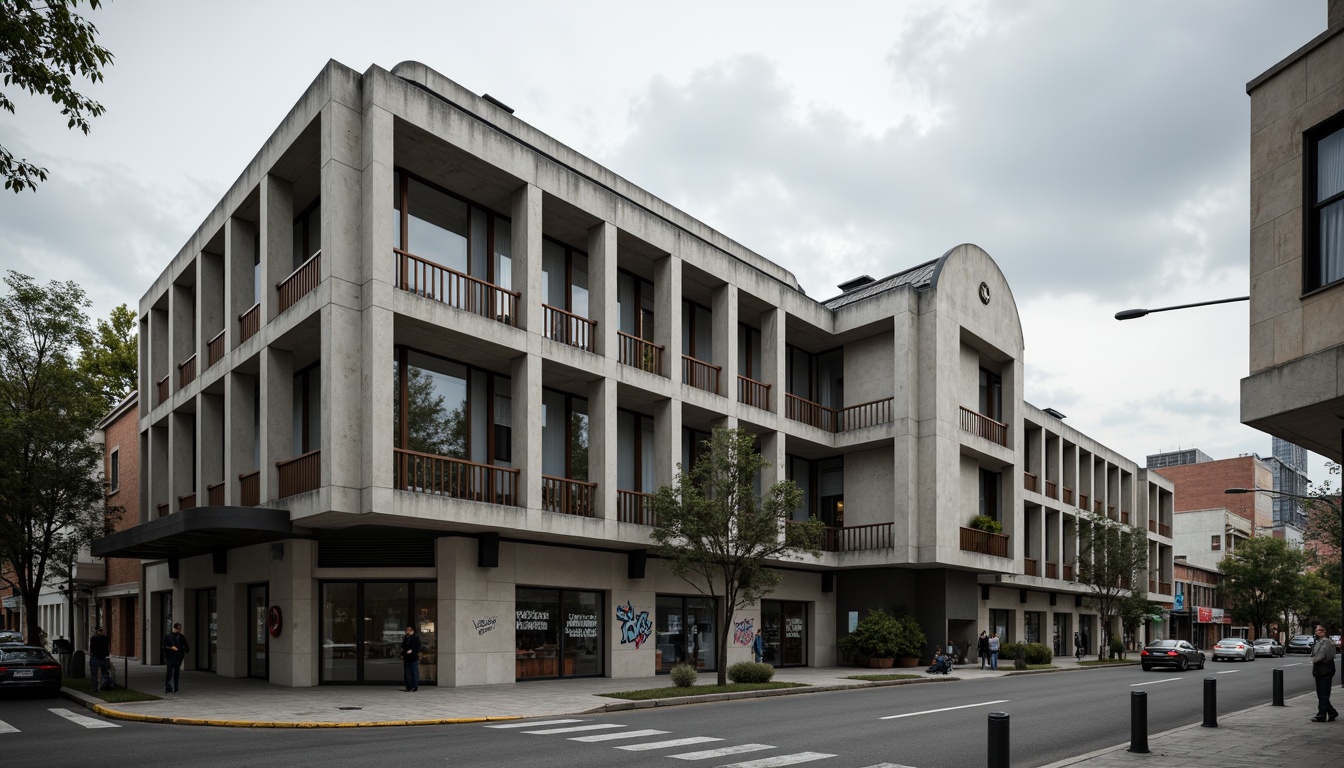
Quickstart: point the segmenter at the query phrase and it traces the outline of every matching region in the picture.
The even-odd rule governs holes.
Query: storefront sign
[[[566,619],[565,632],[566,637],[573,638],[596,638],[598,629],[598,618],[596,614],[590,614],[570,613]]]
[[[516,613],[516,631],[547,631],[549,628],[549,620],[550,616],[549,612],[534,610],[518,610]]]
[[[785,624],[785,637],[790,638],[801,638],[803,635],[803,627],[804,623],[801,617],[791,617],[786,619]]]

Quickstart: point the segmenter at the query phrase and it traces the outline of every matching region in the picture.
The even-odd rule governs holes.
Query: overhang
[[[90,552],[95,556],[146,559],[179,559],[247,546],[293,538],[295,533],[287,510],[266,508],[227,506],[214,506],[184,510],[93,540]]]
[[[1341,461],[1344,439],[1344,345],[1340,345],[1257,372],[1241,380],[1241,421],[1246,425],[1286,440],[1336,462]]]

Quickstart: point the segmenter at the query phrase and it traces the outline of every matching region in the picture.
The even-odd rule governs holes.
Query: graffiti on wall
[[[746,619],[741,621],[735,621],[733,639],[734,644],[742,646],[747,646],[751,645],[755,637],[756,633],[754,629],[754,619]]]
[[[485,618],[471,620],[472,625],[479,635],[483,635],[494,629],[497,623],[497,616],[493,616]]]
[[[634,643],[636,651],[651,636],[652,626],[647,610],[637,613],[633,610],[632,603],[628,601],[624,606],[616,605],[616,619],[621,622],[621,644]]]

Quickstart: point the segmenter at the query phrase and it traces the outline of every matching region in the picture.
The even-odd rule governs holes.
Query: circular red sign
[[[281,610],[278,606],[271,606],[268,612],[267,623],[267,627],[269,634],[273,637],[279,637],[282,631],[283,622]]]

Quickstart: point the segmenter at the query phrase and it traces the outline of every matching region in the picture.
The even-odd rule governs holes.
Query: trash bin
[[[69,664],[66,672],[67,676],[74,678],[84,678],[86,666],[85,663],[86,656],[84,650],[75,650],[71,656]]]

